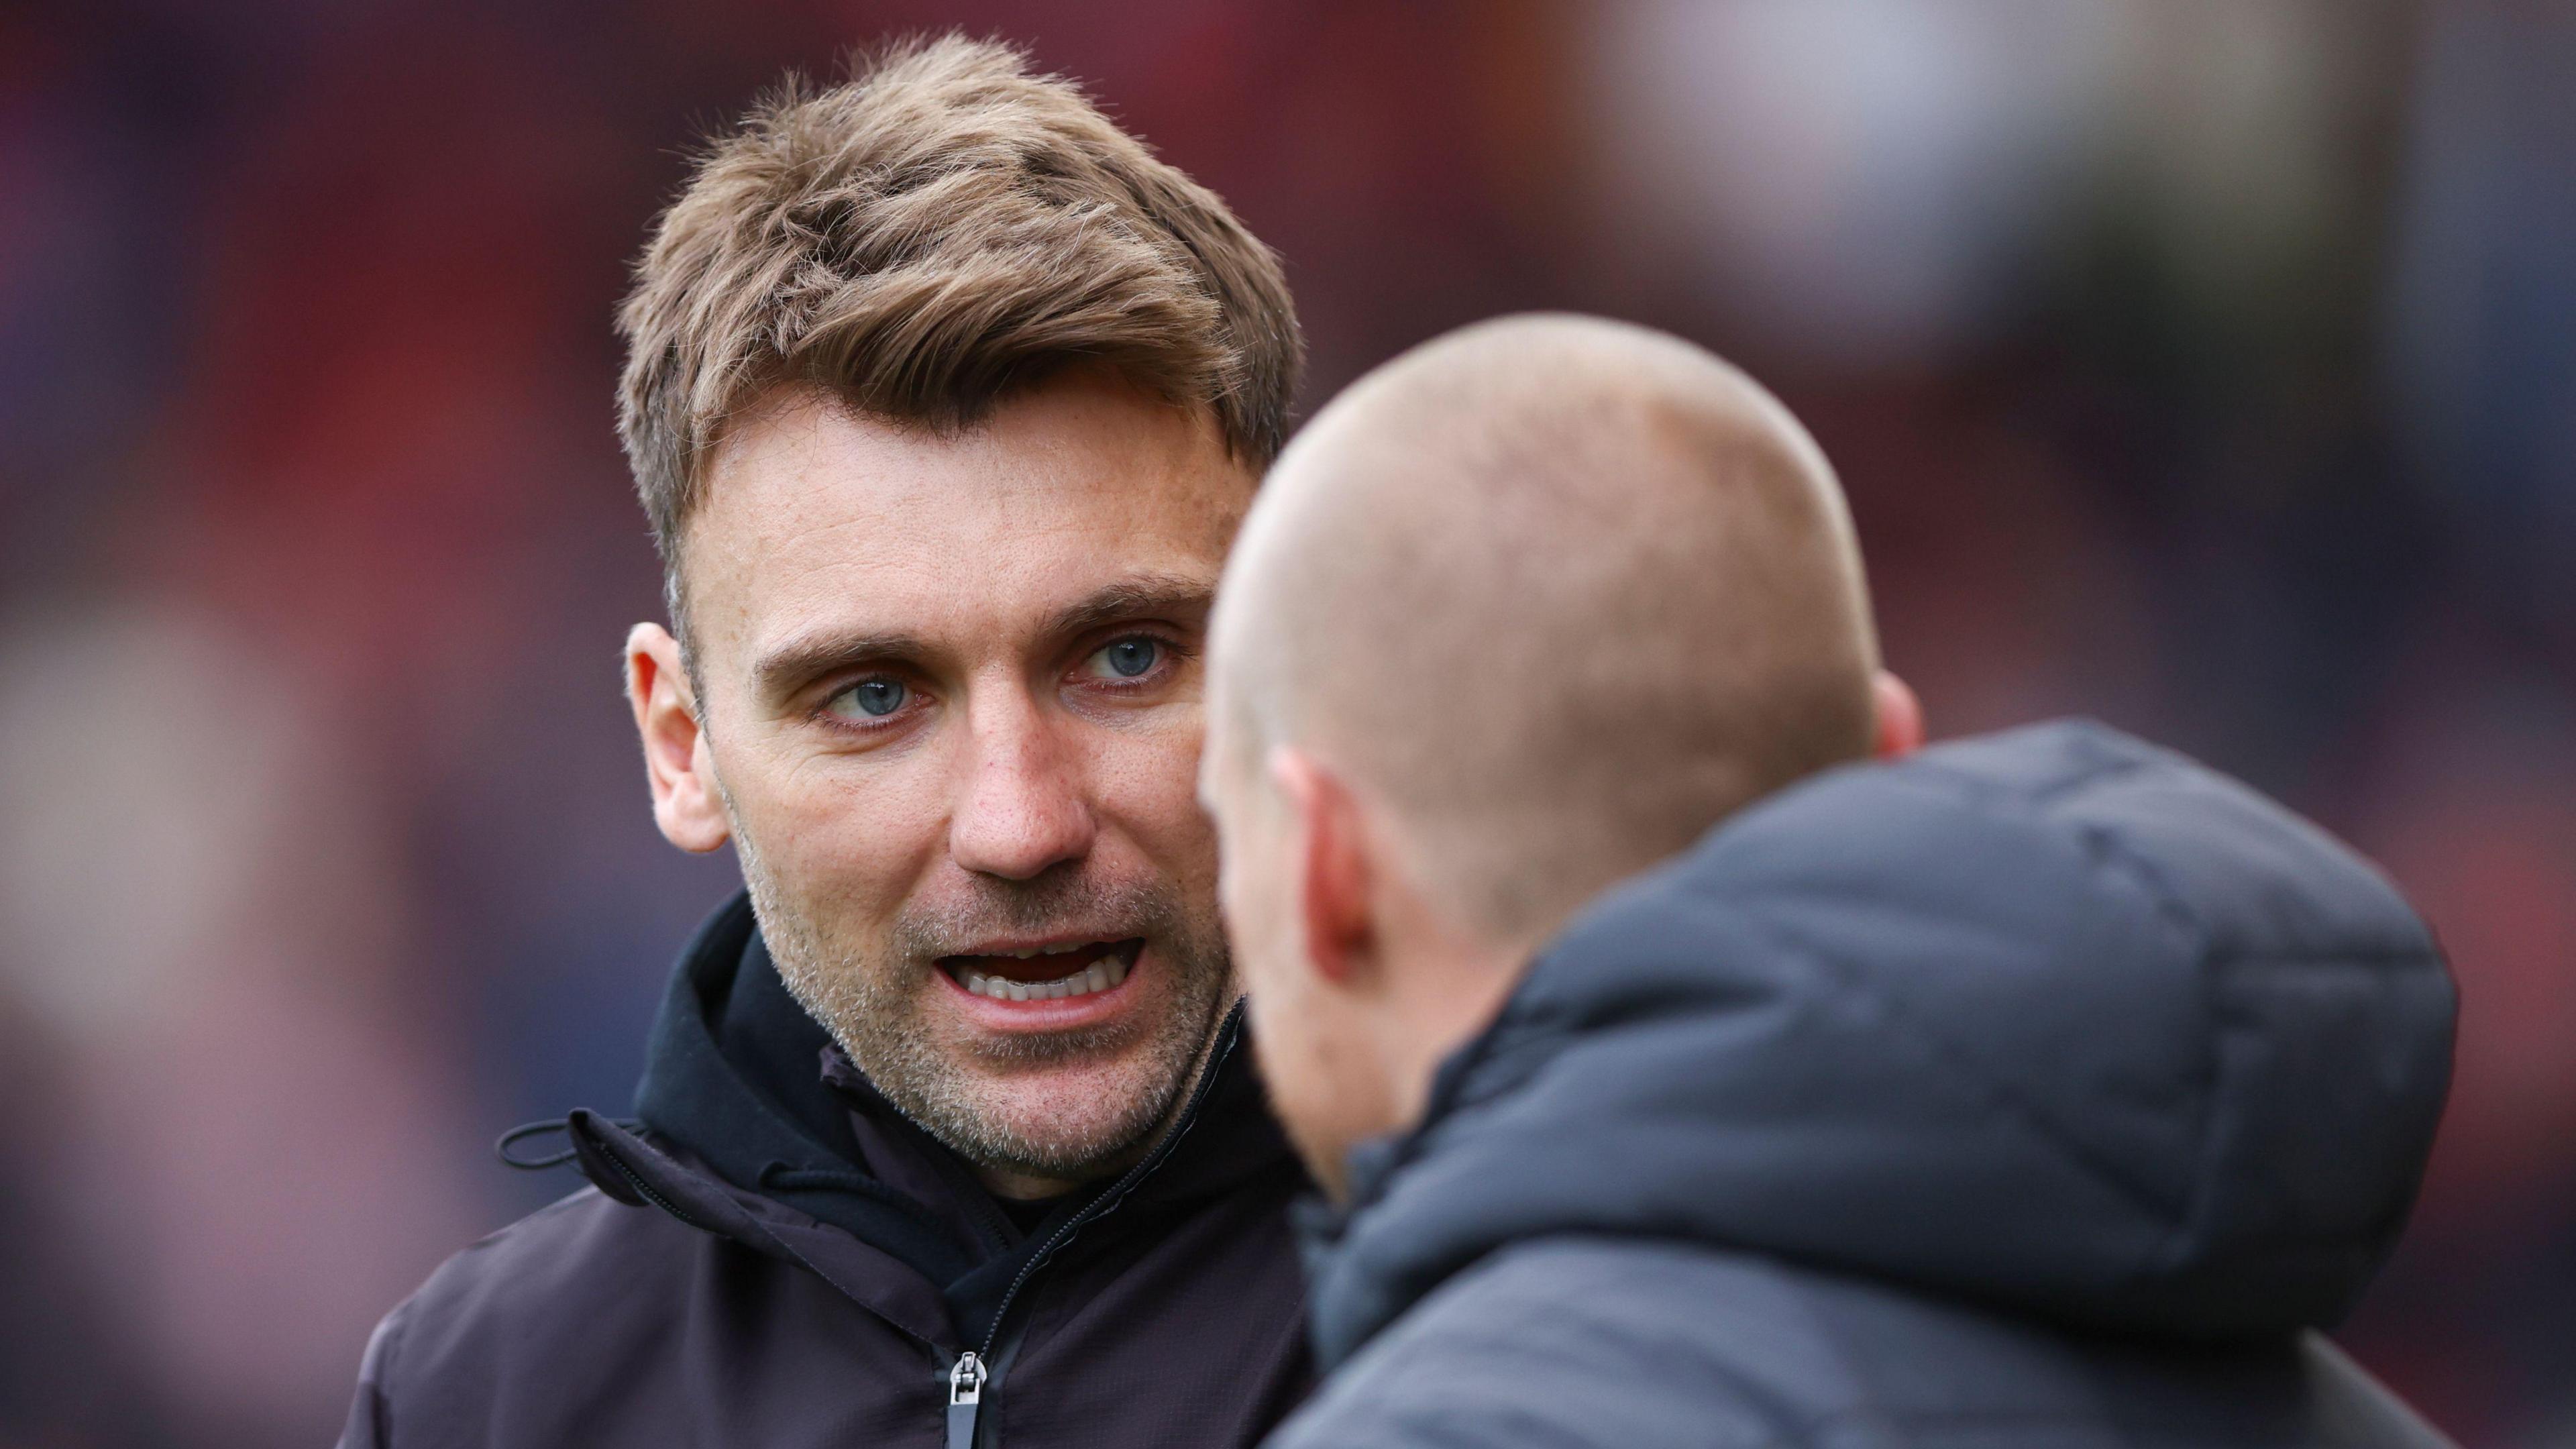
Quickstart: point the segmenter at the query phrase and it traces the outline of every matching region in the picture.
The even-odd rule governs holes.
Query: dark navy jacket
[[[1420,1127],[1354,1154],[1354,1208],[1311,1225],[1311,1315],[1327,1386],[1272,1442],[1277,1445],[2370,1446],[2436,1442],[2430,1432],[2315,1333],[2348,1310],[2394,1242],[2411,1203],[2449,1078],[2455,991],[2427,929],[2378,872],[2319,831],[2229,780],[2097,725],[2054,723],[1821,776],[1736,816],[1688,853],[1602,897],[1545,950],[1491,1029],[1445,1064]]]
[[[384,1321],[367,1348],[343,1449],[553,1449],[557,1446],[878,1446],[1120,1449],[1141,1444],[1249,1445],[1277,1423],[1311,1383],[1288,1207],[1306,1182],[1265,1107],[1232,1021],[1178,1130],[1127,1178],[1069,1198],[1025,1230],[983,1191],[960,1161],[878,1098],[781,984],[740,897],[712,920],[684,957],[656,1025],[635,1124],[577,1112],[568,1124],[573,1154],[594,1185],[462,1251]],[[971,1406],[951,1404],[958,1361],[971,1351],[987,1371]]]

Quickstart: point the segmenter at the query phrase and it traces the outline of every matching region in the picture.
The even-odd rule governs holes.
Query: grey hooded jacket
[[[1353,1155],[1354,1207],[1307,1223],[1312,1326],[1328,1385],[1269,1442],[1278,1446],[2384,1446],[2442,1441],[2315,1332],[2347,1312],[2394,1241],[2410,1205],[2449,1078],[2455,991],[2426,927],[2373,868],[2310,825],[2204,768],[2096,725],[2064,722],[1937,748],[1899,765],[1849,767],[1787,791],[1721,825],[1685,856],[1609,892],[1544,951],[1491,1029],[1445,1064],[1419,1127]]]

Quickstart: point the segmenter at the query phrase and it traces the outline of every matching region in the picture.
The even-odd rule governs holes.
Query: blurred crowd
[[[337,1426],[369,1326],[448,1252],[577,1183],[505,1172],[487,1152],[499,1129],[584,1104],[622,1113],[671,953],[735,880],[730,859],[684,859],[653,832],[616,670],[624,625],[657,613],[657,571],[611,430],[612,303],[692,140],[794,66],[825,75],[853,44],[947,25],[1023,40],[1235,206],[1286,258],[1313,350],[1307,409],[1360,369],[1442,328],[1499,311],[1573,306],[1676,329],[1748,365],[1810,421],[1852,491],[1891,663],[1922,689],[1937,737],[2078,711],[2183,747],[2280,795],[2374,853],[2438,926],[2464,985],[2458,1082],[2414,1230],[2342,1341],[2465,1443],[2576,1446],[2576,5],[2533,0],[1445,0],[739,1],[42,2],[0,8],[0,1446],[321,1443]]]

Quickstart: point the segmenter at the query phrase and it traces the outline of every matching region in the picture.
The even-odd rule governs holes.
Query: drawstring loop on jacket
[[[568,1146],[560,1151],[540,1158],[525,1158],[514,1155],[510,1149],[520,1140],[548,1133],[569,1131],[570,1117],[529,1122],[513,1128],[501,1135],[494,1144],[493,1150],[497,1158],[509,1168],[526,1171],[547,1170],[574,1161],[578,1150]],[[639,1130],[643,1125],[640,1119],[613,1119],[617,1125],[631,1132]]]

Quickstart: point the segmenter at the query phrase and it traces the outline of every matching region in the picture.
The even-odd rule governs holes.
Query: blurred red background
[[[1620,0],[992,3],[90,0],[0,14],[0,1445],[323,1443],[338,1424],[367,1328],[449,1251],[573,1184],[508,1175],[486,1153],[498,1128],[581,1104],[622,1110],[669,955],[733,879],[730,861],[682,859],[653,833],[616,675],[622,627],[657,610],[655,564],[611,434],[612,301],[690,142],[791,66],[828,73],[851,44],[948,24],[1023,40],[1236,206],[1286,256],[1314,351],[1306,406],[1405,344],[1494,311],[1575,306],[1677,329],[1747,363],[1808,418],[1849,482],[1889,644],[1945,735],[2080,710],[2192,750],[2287,798],[2377,854],[2444,933],[2465,986],[2458,1085],[2414,1230],[2343,1341],[2459,1437],[2477,1445],[2576,1445],[2576,7],[2530,0]]]

